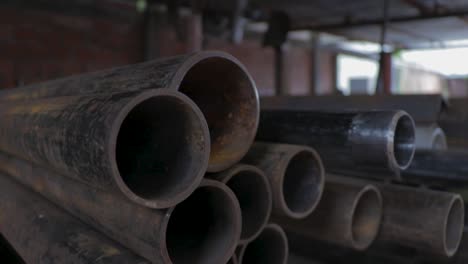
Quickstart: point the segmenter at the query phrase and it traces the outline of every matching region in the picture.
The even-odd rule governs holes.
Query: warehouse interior
[[[464,264],[468,263],[468,227],[465,210],[468,199],[468,65],[468,0],[122,0],[4,0],[0,2],[0,263],[43,264],[73,263],[236,264]]]

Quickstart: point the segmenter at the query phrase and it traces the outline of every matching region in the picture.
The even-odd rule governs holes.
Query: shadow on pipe
[[[227,53],[215,51],[203,51],[195,53],[152,61],[85,74],[77,75],[0,92],[0,101],[16,101],[55,97],[108,93],[131,92],[164,88],[178,90],[189,96],[198,106],[206,117],[211,137],[211,151],[208,169],[211,172],[219,172],[235,164],[245,155],[253,141],[257,130],[259,115],[258,93],[254,82],[244,66],[236,59]]]
[[[239,201],[242,215],[242,230],[240,244],[246,243],[258,236],[269,220],[272,208],[272,197],[270,185],[267,178],[262,171],[251,165],[239,164],[223,172],[209,176],[224,183],[234,192]]]
[[[281,227],[275,224],[268,224],[257,238],[251,242],[243,246],[240,250],[239,259],[239,263],[244,264],[286,264],[288,256],[288,241],[286,236]]]
[[[208,164],[210,146],[208,129],[203,115],[194,103],[183,94],[166,89],[136,93],[131,93],[88,96],[65,97],[23,102],[5,102],[0,105],[0,147],[3,151],[78,180],[91,186],[108,191],[120,191],[132,201],[153,208],[165,208],[175,205],[189,196],[202,180]]]
[[[289,238],[297,237],[297,239],[290,239],[290,245],[292,251],[296,248],[304,247],[312,241],[324,241],[357,250],[364,250],[369,247],[374,240],[378,233],[382,217],[382,199],[379,191],[375,186],[344,177],[327,175],[324,193],[318,206],[314,212],[305,219],[296,220],[283,217],[276,220],[285,230]]]
[[[21,256],[28,263],[71,263],[78,264],[99,263],[103,264],[118,263],[137,263],[141,264],[150,263],[102,235],[66,213],[37,194],[27,189],[5,175],[0,175],[0,230]],[[20,262],[7,262],[11,263],[22,263]]]
[[[0,171],[5,172],[23,184],[31,188],[101,232],[154,263],[171,263],[178,264],[193,263],[198,264],[227,262],[232,255],[239,240],[241,232],[241,214],[239,204],[233,192],[225,185],[216,181],[206,180],[185,200],[176,206],[168,209],[158,210],[149,208],[133,203],[121,195],[113,194],[95,189],[32,164],[0,153]]]
[[[310,214],[316,207],[322,194],[324,182],[324,169],[319,155],[311,147],[293,145],[256,142],[252,147],[243,162],[257,166],[264,171],[270,183],[273,197],[273,214],[278,215],[284,215],[293,218],[303,218]]]

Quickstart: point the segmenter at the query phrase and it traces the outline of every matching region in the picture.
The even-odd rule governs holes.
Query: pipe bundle
[[[380,109],[346,109],[318,104],[311,108],[315,99],[303,98],[296,102],[290,98],[277,97],[260,107],[255,84],[243,65],[229,54],[207,51],[59,79],[0,92],[0,232],[24,263],[81,263],[232,264],[340,263],[355,260],[364,263],[371,260],[408,260],[408,251],[417,256],[435,256],[430,260],[445,263],[452,257],[457,260],[464,257],[457,249],[463,247],[464,203],[462,196],[452,191],[464,181],[462,164],[467,155],[442,149],[443,138],[433,136],[441,129],[435,126],[424,127],[404,111],[398,98]],[[439,104],[437,98],[431,97],[430,105]]]

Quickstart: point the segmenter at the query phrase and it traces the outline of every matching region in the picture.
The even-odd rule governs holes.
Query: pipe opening
[[[258,98],[255,85],[246,71],[232,60],[220,57],[211,57],[202,60],[193,66],[185,75],[180,86],[180,91],[184,93],[192,99],[200,108],[206,118],[210,132],[211,138],[211,154],[210,158],[209,171],[214,172],[220,171],[229,167],[241,159],[248,150],[254,139],[258,125],[259,107]]]
[[[410,163],[413,157],[414,152],[415,148],[415,132],[414,125],[410,117],[406,115],[402,115],[397,122],[395,129],[394,142],[394,151],[395,159],[399,167],[403,169],[407,167]]]
[[[322,192],[323,186],[323,177],[321,161],[317,159],[313,152],[307,151],[300,151],[291,159],[286,169],[283,181],[283,195],[287,210],[297,218],[301,218],[307,216],[314,209],[318,202]]]
[[[353,213],[351,227],[352,237],[355,249],[364,250],[373,242],[378,232],[380,225],[382,213],[382,206],[381,197],[377,190],[373,188],[367,188],[362,191],[360,195],[355,199],[357,199]]]
[[[464,206],[462,200],[459,198],[455,198],[449,210],[446,222],[445,229],[445,249],[448,256],[454,255],[458,248],[460,241],[462,237],[464,222]]]
[[[226,184],[235,194],[239,202],[242,215],[242,226],[241,239],[242,241],[249,240],[258,234],[267,222],[271,211],[271,192],[269,187],[269,183],[264,175],[259,172],[251,170],[243,170],[232,176],[226,183]]]
[[[174,264],[185,263],[197,264],[216,263],[226,263],[233,253],[240,233],[239,209],[235,197],[219,187],[215,186],[201,186],[191,196],[175,207],[169,220],[166,235],[167,250],[171,259]]]
[[[116,162],[124,187],[124,192],[129,192],[133,195],[150,203],[155,203],[157,208],[170,207],[186,198],[197,186],[200,182],[206,169],[209,149],[208,133],[202,114],[188,102],[184,100],[189,98],[175,96],[170,94],[165,94],[149,98],[137,104],[125,117],[120,127],[116,142]]]
[[[282,230],[278,226],[277,228],[267,227],[263,231],[255,240],[245,246],[241,257],[240,262],[244,264],[285,264],[288,252],[287,240]]]

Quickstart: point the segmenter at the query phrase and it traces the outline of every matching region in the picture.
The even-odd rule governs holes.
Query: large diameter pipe
[[[378,233],[382,217],[382,199],[379,191],[375,186],[345,177],[327,175],[324,193],[318,206],[314,212],[306,218],[297,220],[295,219],[281,218],[275,219],[285,230],[288,235],[293,234],[303,237],[296,241],[290,240],[290,246],[292,250],[302,244],[307,244],[311,241],[324,241],[328,243],[350,248],[357,250],[364,250],[369,247],[374,240]]]
[[[81,183],[16,158],[0,154],[0,170],[42,195],[78,218],[153,263],[160,264],[172,263],[177,264],[194,263],[198,264],[213,263],[226,263],[233,253],[240,237],[241,229],[241,214],[239,204],[233,192],[226,186],[220,182],[209,180],[204,180],[191,196],[176,206],[168,209],[160,210],[153,209],[136,204],[119,195],[91,188]]]
[[[258,93],[254,82],[244,66],[236,59],[227,53],[212,51],[205,51],[106,70],[98,72],[73,76],[61,79],[26,86],[19,88],[0,91],[0,101],[27,100],[52,97],[69,96],[104,93],[128,92],[166,88],[179,91],[185,94],[195,102],[201,110],[206,118],[211,136],[211,148],[210,161],[208,169],[211,172],[219,172],[237,163],[247,152],[254,139],[258,125],[259,111]]]
[[[239,253],[238,260],[240,264],[286,264],[287,262],[289,252],[288,245],[288,240],[283,230],[279,225],[272,224],[267,225],[256,239],[245,245],[240,248]]]
[[[161,89],[140,93],[109,94],[94,96],[73,96],[22,102],[3,102],[0,106],[0,150],[71,177],[91,186],[108,191],[120,191],[132,201],[153,208],[165,208],[173,206],[188,197],[200,183],[207,169],[210,147],[208,129],[203,115],[195,104],[187,97],[179,92],[166,89]]]
[[[263,141],[308,145],[316,149],[322,157],[325,167],[330,171],[347,173],[360,170],[385,170],[390,171],[392,175],[408,167],[414,154],[414,123],[412,119],[406,112],[400,111],[345,112],[341,113],[333,113],[306,111],[268,110],[262,110],[257,139]]]
[[[434,185],[437,187],[463,187],[468,186],[468,152],[464,151],[452,151],[454,150],[442,151],[420,150],[416,152],[412,163],[408,169],[401,174],[404,181],[412,183],[421,183],[427,185]]]
[[[55,206],[39,195],[27,189],[5,175],[0,175],[0,231],[12,245],[21,257],[28,263],[60,264],[65,263],[83,264],[94,263],[106,264],[129,263],[139,264],[150,263],[122,246],[107,238]]]
[[[242,228],[240,244],[246,243],[258,236],[269,220],[272,208],[272,197],[270,185],[264,173],[254,166],[243,164],[238,164],[223,172],[217,174],[211,175],[211,177],[225,183],[234,193],[239,201],[242,217]]]
[[[384,203],[384,209],[382,222],[376,242],[397,244],[421,250],[425,252],[446,256],[452,256],[457,250],[462,236],[464,221],[464,203],[460,196],[461,195],[438,191],[387,184],[376,184],[381,191]]]
[[[415,129],[415,145],[417,150],[447,150],[447,140],[444,131],[439,127],[435,124],[426,125],[418,124]]]
[[[293,218],[303,218],[310,214],[315,208],[319,202],[323,190],[324,180],[324,169],[320,157],[315,150],[309,147],[305,146],[256,142],[245,157],[243,162],[256,166],[265,172],[271,186],[273,198],[273,209],[272,213],[275,215],[282,215]]]

